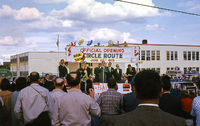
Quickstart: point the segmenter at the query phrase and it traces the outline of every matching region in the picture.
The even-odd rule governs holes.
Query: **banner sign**
[[[0,69],[0,76],[2,76],[2,78],[3,78],[7,77],[12,78],[13,76],[11,71],[6,69]]]
[[[93,83],[95,94],[98,94],[99,95],[103,92],[108,90],[108,88],[107,83]],[[131,89],[131,85],[129,84],[121,83],[116,84],[118,85],[118,89],[117,92],[119,92],[124,95],[125,94],[132,92]]]
[[[82,58],[84,54],[85,56],[85,61],[88,62],[99,62],[103,61],[108,62],[132,62],[137,63],[139,59],[139,47],[137,46],[133,47],[93,47],[89,46],[85,47],[81,46],[68,46],[66,47],[67,61],[70,62],[78,62],[82,61]]]

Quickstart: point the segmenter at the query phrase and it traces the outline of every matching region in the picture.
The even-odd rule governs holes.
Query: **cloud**
[[[41,20],[36,21],[26,24],[25,27],[30,30],[48,30],[48,32],[51,32],[51,29],[54,33],[56,31],[60,31],[64,30],[65,32],[66,28],[76,29],[74,28],[78,28],[76,27],[80,26],[84,25],[84,22],[80,21],[76,21],[65,19],[63,20],[55,18],[55,17],[48,16],[44,18],[41,18]]]
[[[86,30],[79,31],[65,34],[67,35],[71,35],[74,39],[75,40],[77,41],[81,39],[84,39],[85,41],[94,40],[95,44],[98,42],[101,42],[101,44],[107,44],[107,43],[110,39],[114,41],[115,42],[119,41],[122,42],[126,41],[130,43],[131,42],[138,42],[135,40],[130,38],[131,36],[132,35],[128,32],[123,32],[123,33],[114,29],[102,28],[100,29],[94,29],[90,31]]]
[[[59,19],[78,20],[81,20],[87,22],[92,22],[107,23],[124,21],[125,22],[134,22],[134,19],[140,18],[151,17],[159,16],[161,15],[158,11],[158,9],[157,9],[130,4],[121,2],[115,2],[114,4],[97,2],[94,0],[69,0],[67,1],[68,5],[68,6],[62,10],[55,10],[55,9],[51,11],[50,15],[55,17]],[[139,1],[141,0],[136,0],[133,2],[146,4],[154,6],[153,5],[152,0],[147,0]],[[132,1],[134,0],[129,0]]]
[[[150,31],[160,30],[164,30],[164,26],[158,25],[159,24],[156,24],[152,25],[146,25],[146,26],[145,30]]]
[[[58,4],[59,3],[67,2],[69,0],[34,0],[34,2],[42,4],[54,3]]]
[[[15,19],[16,20],[27,21],[32,20],[36,20],[42,18],[42,17],[44,13],[40,13],[36,8],[32,8],[24,7],[19,10],[12,9],[10,6],[6,5],[2,5],[2,10],[0,7],[0,18],[3,17],[1,18],[6,17],[10,17]]]
[[[17,11],[17,13],[15,17],[16,20],[34,20],[42,18],[42,15],[45,13],[40,13],[36,8],[32,8],[25,7],[21,8],[21,9]]]
[[[4,38],[0,38],[0,45],[5,45],[9,46],[16,45],[19,43],[19,39],[15,39],[10,36],[5,36]]]
[[[185,2],[179,2],[177,6],[179,7],[183,7],[188,8],[188,12],[189,11],[195,12],[200,10],[200,2],[198,1],[189,1]]]
[[[6,5],[2,5],[2,10],[0,7],[0,17],[9,17],[15,14],[14,13],[14,12],[10,6]]]

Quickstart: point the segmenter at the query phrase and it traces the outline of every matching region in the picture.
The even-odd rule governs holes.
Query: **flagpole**
[[[60,62],[59,57],[59,33],[57,39],[57,44],[56,42],[58,49],[58,66],[60,65],[59,62]],[[59,67],[58,68],[58,77],[59,75]]]

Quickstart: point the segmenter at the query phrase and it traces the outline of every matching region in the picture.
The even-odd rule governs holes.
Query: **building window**
[[[169,60],[169,56],[170,54],[168,50],[166,54],[167,54],[167,60]]]
[[[171,51],[171,60],[173,60],[173,51]]]
[[[28,56],[25,56],[25,61],[28,61]]]
[[[192,60],[195,60],[195,52],[192,52]]]
[[[157,71],[160,75],[160,68],[156,68],[156,73]]]
[[[191,60],[191,53],[192,52],[188,51],[188,60]]]
[[[139,52],[139,61],[140,59],[140,50]]]
[[[143,71],[146,69],[144,68],[140,69]]]
[[[160,60],[160,51],[156,51],[156,54],[157,60]]]
[[[155,51],[151,51],[151,60],[155,60]]]
[[[20,76],[23,76],[23,72],[21,70],[20,72]]]
[[[145,51],[141,51],[141,60],[145,60]]]
[[[150,70],[150,68],[146,68],[146,70]]]
[[[171,70],[175,69],[173,68],[172,66]]]
[[[146,60],[149,61],[150,61],[150,51],[146,51]]]
[[[153,71],[155,71],[155,68],[152,68]]]
[[[185,51],[183,52],[184,56],[184,58],[183,56],[184,60],[187,60],[187,52]]]
[[[175,53],[175,60],[178,60],[178,55],[176,50]]]
[[[199,67],[196,67],[196,72],[197,70],[199,74]]]
[[[167,68],[167,70],[170,70],[170,68]]]
[[[187,68],[185,66],[184,68],[184,74],[188,73],[187,72]]]
[[[199,52],[196,52],[196,60],[199,60]]]

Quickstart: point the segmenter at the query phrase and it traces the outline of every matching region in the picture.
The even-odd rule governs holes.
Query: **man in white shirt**
[[[51,92],[50,93],[51,97],[53,101],[54,104],[58,98],[63,95],[67,93],[62,90],[64,86],[64,80],[61,78],[57,78],[55,84],[54,82],[55,89]]]
[[[134,93],[137,99],[138,105],[138,107],[134,110],[126,114],[120,115],[121,116],[116,116],[111,123],[110,126],[133,126],[131,125],[138,126],[187,126],[185,119],[172,115],[161,110],[158,105],[159,103],[159,98],[162,94],[163,90],[162,87],[162,83],[159,75],[157,72],[149,70],[145,70],[145,71],[140,72],[135,76],[134,83]]]
[[[16,104],[14,110],[16,115],[18,119],[22,120],[25,124],[27,126],[50,126],[51,124],[51,120],[53,107],[53,103],[50,95],[48,90],[42,87],[38,84],[39,82],[39,73],[35,72],[32,72],[30,75],[30,79],[31,85],[21,90],[19,93]]]
[[[91,115],[95,117],[99,117],[101,112],[99,105],[95,102],[94,95],[94,90],[89,88],[90,96],[85,94],[86,93],[82,93],[79,86],[80,78],[78,77],[76,72],[71,72],[71,73],[67,75],[67,81],[70,86],[71,89],[69,90],[67,94],[60,97],[56,101],[54,105],[53,117],[52,122],[53,126],[61,126],[59,125],[66,126],[90,126],[91,122]]]

